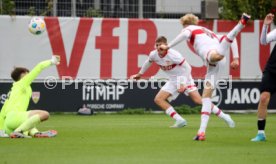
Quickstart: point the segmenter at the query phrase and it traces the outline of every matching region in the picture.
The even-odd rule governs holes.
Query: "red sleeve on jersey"
[[[178,64],[181,65],[185,62],[185,59],[184,59]]]

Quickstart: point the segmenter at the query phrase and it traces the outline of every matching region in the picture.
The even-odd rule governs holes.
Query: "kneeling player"
[[[156,96],[154,100],[157,105],[166,112],[166,114],[176,120],[175,124],[171,127],[178,128],[188,125],[187,124],[186,120],[179,115],[169,103],[168,101],[175,99],[180,93],[184,93],[188,96],[197,104],[201,105],[202,101],[201,97],[194,83],[194,81],[191,75],[191,67],[188,63],[183,57],[180,53],[172,49],[166,50],[161,50],[160,46],[167,43],[167,39],[162,36],[156,39],[156,50],[153,50],[150,54],[148,60],[146,60],[139,73],[130,78],[136,79],[140,79],[141,77],[150,66],[152,62],[157,63],[164,72],[169,76],[169,80],[161,89]],[[225,114],[216,106],[212,104],[212,112],[216,114],[216,115],[224,120],[230,127],[234,126],[234,122],[229,115]]]
[[[37,137],[53,137],[57,135],[57,131],[51,130],[44,132],[40,132],[35,128],[39,123],[48,119],[49,117],[49,112],[42,110],[33,110],[27,111],[29,104],[29,100],[31,96],[32,92],[31,84],[34,79],[41,73],[41,71],[52,65],[58,65],[60,61],[59,56],[53,56],[51,60],[47,60],[39,63],[31,72],[25,68],[16,68],[12,71],[11,76],[14,81],[13,85],[10,92],[9,97],[5,102],[0,113],[0,117],[4,120],[3,124],[3,128],[7,134],[9,134],[11,138],[30,138],[30,136]]]

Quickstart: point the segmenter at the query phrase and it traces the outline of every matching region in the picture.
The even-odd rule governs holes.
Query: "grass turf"
[[[195,164],[203,163],[206,164],[224,164],[231,163],[240,164],[255,163],[270,164],[276,162],[276,115],[270,115],[268,119],[267,128],[267,142],[257,143],[250,142],[250,139],[256,135],[256,116],[252,114],[246,115],[231,115],[236,122],[237,127],[233,129],[228,128],[225,123],[214,116],[210,119],[209,126],[207,130],[207,140],[202,142],[193,141],[192,139],[195,135],[199,126],[200,115],[189,115],[185,116],[188,122],[188,126],[180,129],[175,129],[167,128],[174,122],[165,115],[156,115],[106,115],[86,116],[64,115],[53,115],[50,120],[40,125],[39,128],[43,130],[50,129],[56,129],[59,133],[56,138],[46,139],[0,139],[0,163],[41,163],[54,164],[69,163],[113,164],[176,164],[180,163]]]

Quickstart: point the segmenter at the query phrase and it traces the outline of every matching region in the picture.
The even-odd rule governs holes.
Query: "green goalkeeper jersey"
[[[29,102],[32,95],[32,90],[31,86],[30,86],[33,81],[41,72],[43,70],[51,65],[51,60],[48,60],[41,62],[34,67],[36,68],[33,69],[21,79],[18,81],[13,83],[8,99],[6,100],[1,110],[0,117],[0,129],[2,129],[4,120],[7,114],[12,111],[27,111],[28,105],[29,107]]]

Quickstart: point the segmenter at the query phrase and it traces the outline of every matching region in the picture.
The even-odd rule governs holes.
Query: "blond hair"
[[[180,21],[183,26],[190,25],[197,25],[199,20],[198,17],[193,14],[188,14],[184,15],[184,16],[180,18]]]

